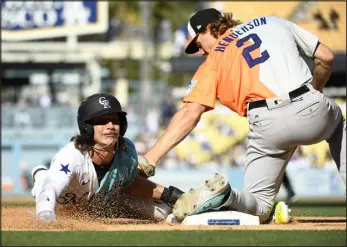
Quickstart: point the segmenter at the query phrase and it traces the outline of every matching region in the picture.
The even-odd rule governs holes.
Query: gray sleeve
[[[300,27],[294,23],[290,21],[286,20],[286,23],[288,27],[292,33],[300,51],[301,52],[308,57],[313,57],[315,51],[319,41],[319,38],[312,33]]]

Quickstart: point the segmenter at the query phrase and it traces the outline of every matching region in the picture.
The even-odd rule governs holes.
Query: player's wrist
[[[147,160],[149,165],[151,165],[155,167],[158,161],[159,160],[157,160],[153,157],[150,155],[147,154],[142,156]]]
[[[178,199],[184,192],[177,188],[173,186],[169,186],[169,188],[164,187],[164,189],[161,195],[160,200],[161,200],[166,203],[172,207],[176,202]]]
[[[37,214],[43,211],[55,211],[52,208],[52,206],[50,202],[49,201],[45,201],[40,198],[36,198],[38,199],[36,205],[36,214]]]
[[[41,221],[45,221],[50,222],[56,221],[56,216],[54,212],[55,211],[49,210],[45,210],[38,212],[36,216],[37,219]]]

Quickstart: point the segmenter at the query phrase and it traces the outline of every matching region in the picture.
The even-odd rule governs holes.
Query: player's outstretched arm
[[[317,48],[314,54],[314,59],[313,57],[314,65],[313,77],[312,86],[317,90],[322,91],[323,88],[329,79],[331,75],[332,71],[332,67],[334,59],[334,55],[333,53],[328,47],[321,43],[319,43]]]
[[[151,181],[144,177],[138,174],[137,174],[135,178],[128,186],[123,189],[122,188],[122,192],[143,198],[147,198],[160,199],[161,194],[164,188],[164,187]]]
[[[71,177],[70,173],[74,172],[71,166],[70,169],[72,170],[66,170],[69,176],[63,172],[60,163],[62,162],[57,162],[59,156],[56,156],[53,160],[50,166],[50,170],[42,169],[38,166],[33,169],[32,174],[34,181],[34,186],[32,190],[32,195],[34,196],[36,203],[36,219],[44,221],[56,221],[55,209],[57,197],[61,194],[64,188],[69,184]]]
[[[156,143],[152,149],[147,152],[144,156],[150,164],[155,166],[160,160],[163,156],[178,144],[193,130],[198,123],[202,114],[207,111],[207,107],[204,106],[198,103],[188,102],[174,115],[171,121],[164,133]]]
[[[33,172],[33,177],[35,182],[32,191],[32,195],[34,196],[36,203],[36,219],[43,221],[56,221],[56,216],[54,210],[55,206],[56,196],[54,191],[53,182],[50,176],[48,171],[44,169],[39,169]]]

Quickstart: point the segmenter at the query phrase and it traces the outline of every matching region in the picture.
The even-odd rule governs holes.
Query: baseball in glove
[[[155,175],[155,166],[149,164],[148,160],[143,156],[141,155],[138,156],[138,161],[139,175],[140,175],[147,178]]]

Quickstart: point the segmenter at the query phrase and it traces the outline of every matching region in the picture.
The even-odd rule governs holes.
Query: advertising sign
[[[43,39],[68,36],[71,35],[78,35],[98,33],[102,33],[106,31],[108,27],[108,2],[88,1],[76,1],[72,2],[64,1],[1,1],[1,27],[2,41],[20,41],[36,39]]]

